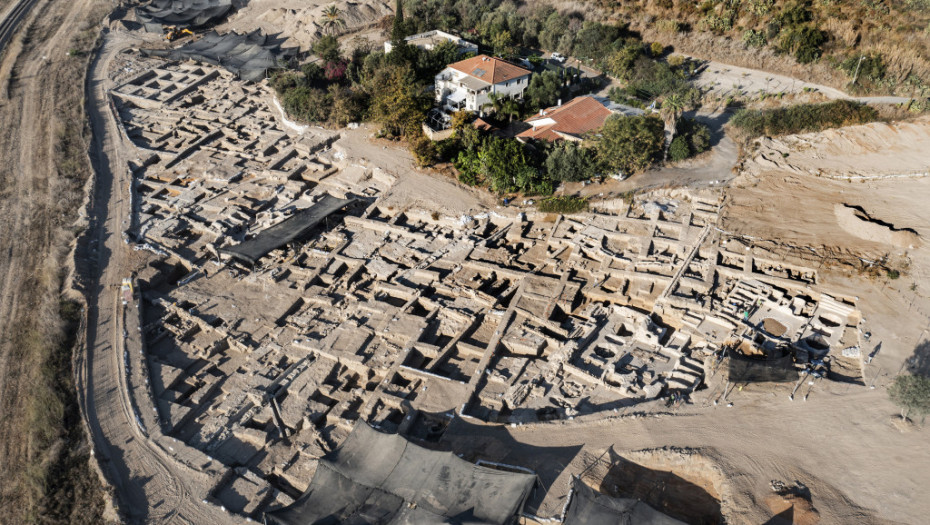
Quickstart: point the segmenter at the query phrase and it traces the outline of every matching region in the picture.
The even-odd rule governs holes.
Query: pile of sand
[[[394,14],[390,3],[378,0],[367,0],[360,2],[310,0],[306,1],[292,0],[251,0],[248,4],[231,17],[229,21],[220,28],[221,33],[225,30],[250,31],[259,28],[266,33],[285,37],[287,46],[298,46],[307,51],[313,43],[323,35],[322,19],[324,10],[331,5],[336,5],[340,10],[345,25],[339,28],[337,34],[356,32],[371,27],[385,16]]]
[[[870,241],[885,244],[904,249],[912,249],[921,244],[920,236],[913,230],[907,228],[899,229],[876,220],[856,207],[838,203],[833,206],[837,222],[843,230],[859,238]]]
[[[763,138],[756,141],[753,156],[746,164],[745,170],[754,174],[772,170],[850,180],[865,180],[900,177],[930,176],[930,118],[924,117],[910,121],[893,123],[879,122],[812,133],[773,138]]]

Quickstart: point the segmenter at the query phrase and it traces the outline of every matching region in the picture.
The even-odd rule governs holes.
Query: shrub
[[[548,177],[555,181],[578,181],[587,180],[595,176],[596,162],[593,152],[589,149],[579,146],[576,142],[563,141],[553,145],[545,162]]]
[[[850,77],[854,77],[858,68],[859,76],[859,80],[866,79],[873,82],[882,80],[886,73],[886,68],[881,54],[877,53],[871,53],[867,55],[854,55],[841,62],[839,67]]]
[[[819,104],[804,104],[770,110],[754,110],[744,109],[737,112],[729,123],[751,137],[766,135],[770,136],[818,131],[826,129],[870,122],[878,119],[878,113],[874,108],[854,101],[843,100]]]
[[[597,157],[603,167],[612,173],[628,175],[644,170],[660,156],[664,143],[664,124],[659,118],[652,115],[643,115],[634,117],[613,116],[608,118],[601,130],[596,142]]]
[[[650,53],[655,57],[660,57],[664,52],[665,48],[660,42],[654,42],[649,45]]]
[[[434,164],[437,156],[437,150],[434,142],[421,133],[418,137],[414,137],[411,141],[410,149],[418,166],[423,167],[427,167]]]
[[[325,79],[331,82],[336,81],[341,81],[345,76],[348,64],[345,60],[333,60],[326,63],[324,69]]]
[[[459,152],[458,156],[454,161],[454,165],[459,174],[458,179],[463,183],[472,186],[478,185],[480,182],[481,163],[476,152],[467,150]]]
[[[924,415],[930,413],[930,378],[919,375],[902,374],[897,376],[888,391],[890,399],[902,409],[902,418],[906,418],[909,414]]]
[[[333,61],[339,59],[339,44],[337,39],[331,35],[325,35],[315,42],[312,46],[312,51],[319,56],[325,61]]]
[[[565,214],[578,213],[588,209],[588,202],[586,198],[575,196],[560,196],[558,197],[551,197],[541,200],[537,205],[538,211],[546,213],[558,213]]]
[[[664,19],[656,21],[656,30],[662,33],[666,33],[671,34],[677,33],[681,31],[681,24],[676,20]]]
[[[690,149],[688,145],[687,140],[685,137],[679,135],[673,139],[670,145],[668,153],[670,159],[674,162],[678,162],[687,158],[691,155]]]
[[[767,42],[765,35],[760,31],[750,29],[745,31],[742,38],[743,43],[748,47],[763,47]]]
[[[827,41],[826,33],[808,24],[794,27],[783,32],[779,44],[779,49],[784,52],[792,54],[799,63],[809,63],[818,59],[822,53],[821,47]]]
[[[763,16],[769,13],[774,4],[774,0],[750,0],[747,7],[749,11],[753,14],[757,16]]]

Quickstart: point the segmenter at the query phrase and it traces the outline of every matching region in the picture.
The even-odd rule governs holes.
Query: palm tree
[[[673,93],[668,95],[662,103],[661,114],[674,135],[674,133],[678,121],[685,108],[685,100],[679,93]]]
[[[679,93],[672,93],[665,98],[661,107],[660,112],[665,122],[665,134],[666,138],[664,152],[664,159],[668,159],[668,152],[675,135],[677,126],[677,122],[684,110],[686,104],[684,99]]]
[[[345,27],[345,22],[341,16],[341,12],[337,6],[334,4],[324,9],[322,16],[322,23],[324,30],[329,30],[333,35],[338,27]]]
[[[501,113],[505,114],[509,116],[509,122],[513,123],[512,122],[515,115],[519,115],[520,111],[520,107],[518,102],[511,98],[507,98],[502,104],[500,109]]]

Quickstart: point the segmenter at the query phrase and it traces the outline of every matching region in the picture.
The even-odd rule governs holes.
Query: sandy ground
[[[330,1],[312,0],[308,1],[296,0],[252,0],[232,16],[227,23],[219,26],[218,31],[236,30],[241,32],[261,29],[267,34],[282,34],[288,37],[287,45],[300,47],[306,51],[325,32],[320,22],[324,8],[335,4],[340,10],[345,25],[337,29],[337,34],[356,32],[370,27],[385,16],[393,14],[393,3],[379,0],[367,0],[362,2]]]
[[[403,143],[373,138],[376,126],[366,125],[353,130],[343,130],[341,139],[335,144],[335,148],[340,151],[339,156],[349,164],[378,167],[397,179],[397,183],[380,198],[383,205],[405,208],[417,208],[435,211],[444,215],[459,216],[482,211],[486,208],[496,206],[496,199],[488,192],[462,185],[450,176],[446,176],[432,171],[414,169],[412,155]]]
[[[761,140],[755,156],[745,162],[744,169],[728,191],[720,227],[734,233],[750,236],[787,257],[799,255],[822,261],[822,282],[858,297],[873,334],[870,351],[881,343],[875,365],[886,373],[896,374],[918,345],[925,341],[930,320],[930,285],[924,277],[930,273],[930,208],[926,203],[930,190],[930,157],[925,156],[930,139],[930,118],[894,124],[875,123],[816,134]],[[882,271],[871,277],[861,269],[871,261],[881,261],[902,273],[899,279],[889,279]],[[775,243],[763,243],[760,239],[774,239]]]
[[[749,98],[757,97],[762,94],[777,95],[791,95],[791,102],[818,102],[827,100],[844,99],[856,100],[868,104],[901,104],[910,101],[910,97],[879,96],[853,97],[838,89],[824,85],[809,82],[793,77],[755,69],[740,67],[716,61],[707,61],[705,67],[694,77],[694,84],[710,94],[722,97]]]

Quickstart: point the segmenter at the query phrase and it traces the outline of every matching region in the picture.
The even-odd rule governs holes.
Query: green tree
[[[677,124],[678,120],[685,109],[686,105],[685,101],[681,94],[677,93],[671,93],[663,100],[660,113],[668,124],[671,130],[677,129]]]
[[[501,114],[508,116],[510,122],[512,122],[515,116],[519,116],[520,112],[520,105],[518,101],[512,98],[508,97],[501,103]]]
[[[664,143],[664,126],[660,118],[650,115],[632,117],[614,116],[608,118],[601,130],[596,142],[597,157],[603,167],[610,172],[628,176],[646,169],[650,165],[661,155]]]
[[[426,113],[431,104],[431,97],[423,92],[422,86],[418,83],[413,70],[408,66],[390,66],[377,71],[372,80],[369,89],[371,96],[371,105],[370,110],[372,119],[380,124],[385,131],[396,136],[403,135],[420,128]]]
[[[402,47],[406,47],[406,41],[404,40],[407,35],[404,19],[402,0],[396,0],[395,9],[395,14],[392,26],[391,35],[391,40],[393,48],[396,49]]]
[[[515,140],[491,137],[486,141],[484,147],[479,150],[478,155],[481,165],[481,173],[490,184],[492,189],[500,194],[517,188],[516,175],[524,169],[527,164],[525,152],[522,144]]]
[[[491,39],[491,43],[495,55],[506,58],[510,58],[516,54],[515,47],[513,41],[512,35],[510,31],[505,30],[492,34]]]
[[[902,409],[901,414],[902,418],[906,418],[911,414],[922,416],[930,413],[930,378],[919,375],[902,374],[897,376],[888,391],[890,399]]]
[[[562,84],[561,79],[558,73],[553,71],[546,71],[532,76],[529,85],[526,90],[525,95],[530,105],[536,109],[540,109],[555,105],[562,91]]]
[[[338,39],[331,35],[324,35],[313,44],[312,48],[313,52],[327,62],[339,59],[340,55]]]
[[[609,54],[604,61],[602,66],[607,73],[613,77],[625,81],[629,79],[638,58],[643,55],[643,49],[641,45],[625,45],[620,50]]]
[[[336,29],[342,27],[343,29],[346,25],[341,12],[335,4],[333,4],[324,9],[322,16],[322,23],[324,31],[327,31],[331,34],[335,34]]]
[[[570,141],[560,141],[553,145],[545,161],[546,170],[549,178],[555,181],[579,181],[591,179],[596,174],[596,159],[592,150],[581,146],[576,142]]]
[[[325,87],[327,83],[324,70],[317,63],[312,62],[301,65],[301,70],[304,74],[303,81],[307,86],[320,88]]]
[[[669,158],[674,162],[678,162],[689,157],[691,153],[686,138],[682,136],[676,136],[672,141],[668,151]]]
[[[455,136],[462,148],[471,151],[477,151],[482,145],[484,138],[483,133],[471,124],[466,125],[455,129]]]
[[[365,115],[366,103],[365,96],[355,90],[343,87],[336,84],[331,84],[328,89],[328,94],[332,104],[329,122],[338,127],[343,127],[352,122],[359,122],[365,119]]]
[[[465,150],[460,152],[454,162],[454,166],[459,173],[458,178],[462,183],[473,186],[480,184],[481,166],[481,161],[476,150]]]

